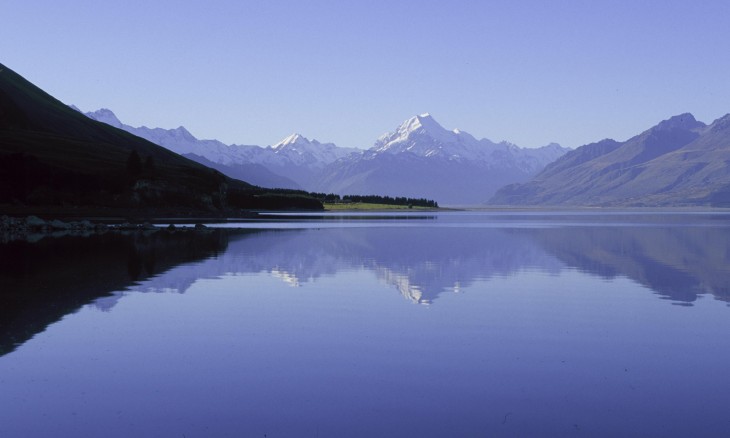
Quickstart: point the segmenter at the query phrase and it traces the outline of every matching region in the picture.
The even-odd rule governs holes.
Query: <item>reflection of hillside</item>
[[[383,280],[399,289],[403,295],[418,303],[430,303],[442,293],[468,287],[476,280],[494,277],[514,275],[520,269],[532,267],[555,271],[559,270],[559,263],[531,243],[530,239],[510,235],[499,229],[473,229],[455,227],[438,229],[429,234],[417,229],[391,229],[368,236],[369,251],[364,258],[364,266],[382,274]]]
[[[526,268],[557,273],[566,265],[607,278],[624,276],[650,288],[662,296],[680,302],[691,303],[701,294],[711,293],[719,299],[730,301],[730,235],[725,229],[709,226],[691,227],[669,226],[607,226],[603,227],[503,228],[420,227],[340,228],[285,230],[259,230],[255,232],[218,231],[200,234],[189,232],[124,235],[120,234],[44,239],[37,243],[15,242],[0,246],[0,355],[9,351],[63,316],[90,302],[104,311],[112,308],[121,295],[110,293],[133,287],[137,291],[184,291],[200,279],[231,275],[265,273],[276,276],[294,287],[346,270],[368,270],[415,303],[432,303],[441,293],[466,289],[476,281],[497,276],[511,276]]]
[[[579,227],[532,230],[527,229],[515,230],[514,234],[522,236],[529,235],[547,251],[565,263],[586,272],[608,278],[624,276],[650,288],[663,297],[680,302],[689,303],[695,301],[700,294],[710,293],[720,300],[730,301],[730,234],[727,230],[710,227]]]
[[[510,275],[524,267],[558,270],[560,264],[530,242],[529,238],[511,235],[496,229],[439,228],[425,234],[422,228],[363,228],[275,231],[232,237],[227,252],[213,259],[172,270],[163,276],[151,279],[141,285],[141,289],[156,290],[172,289],[191,284],[196,278],[214,278],[222,275],[267,272],[295,287],[326,275],[333,275],[342,270],[365,269],[373,271],[381,280],[397,289],[407,298],[415,302],[428,303],[436,299],[440,293],[466,287],[477,279],[501,275]]]
[[[0,355],[7,353],[67,314],[75,311],[83,305],[117,290],[126,288],[137,282],[161,273],[176,265],[217,254],[226,249],[226,236],[221,230],[208,233],[169,233],[161,231],[152,233],[127,235],[116,233],[83,237],[46,238],[34,243],[16,241],[0,246]],[[100,305],[113,305],[114,297],[108,297],[109,302]]]
[[[277,276],[290,285],[296,286],[324,275],[333,275],[339,270],[349,266],[339,255],[342,251],[329,245],[338,245],[337,240],[318,239],[316,235],[297,230],[258,230],[254,232],[230,231],[227,250],[213,258],[172,269],[161,276],[151,278],[134,289],[142,291],[161,291],[172,290],[183,293],[197,280],[217,278],[224,275],[267,273]]]
[[[172,270],[164,276],[150,280],[142,286],[152,289],[184,289],[198,278],[213,278],[226,274],[270,272],[294,287],[342,270],[365,269],[372,271],[384,282],[392,286],[408,299],[420,303],[430,303],[442,293],[466,288],[476,280],[511,275],[522,269],[536,268],[545,271],[558,272],[564,264],[606,278],[625,276],[672,300],[689,303],[697,299],[698,294],[710,293],[722,300],[730,300],[730,234],[712,226],[684,227],[675,225],[665,226],[632,226],[525,228],[504,229],[486,228],[420,228],[365,228],[269,231],[232,237],[228,251],[214,259]]]
[[[394,286],[401,294],[405,298],[414,302],[424,304],[430,304],[431,300],[425,297],[421,287],[412,283],[410,279],[407,275],[394,272],[389,269],[381,267],[375,267],[378,278],[387,284]]]

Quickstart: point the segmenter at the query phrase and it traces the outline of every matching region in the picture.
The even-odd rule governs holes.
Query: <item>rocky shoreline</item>
[[[167,231],[201,230],[207,228],[201,224],[197,224],[193,227],[177,227],[172,224],[166,227],[154,226],[151,222],[137,223],[125,222],[117,224],[109,224],[98,222],[92,222],[88,220],[64,221],[57,219],[45,220],[33,215],[25,217],[0,216],[0,243],[5,243],[17,240],[36,241],[48,236],[55,237],[60,237],[69,235],[80,236],[109,232],[148,231],[146,232]]]

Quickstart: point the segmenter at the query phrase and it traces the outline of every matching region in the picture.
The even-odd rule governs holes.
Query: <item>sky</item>
[[[293,132],[342,146],[369,148],[382,133],[395,130],[403,120],[428,111],[446,129],[458,128],[480,138],[509,141],[524,147],[538,147],[554,141],[571,148],[606,138],[626,139],[674,115],[689,111],[706,124],[730,112],[729,1],[489,1],[378,1],[276,1],[161,1],[1,0],[0,61],[57,98],[87,111],[109,107],[127,125],[169,128],[184,126],[198,138],[214,138],[229,144],[272,145]]]

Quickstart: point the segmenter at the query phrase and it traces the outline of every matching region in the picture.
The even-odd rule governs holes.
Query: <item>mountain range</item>
[[[292,134],[276,144],[265,147],[250,145],[227,145],[217,140],[201,140],[196,138],[183,126],[173,129],[149,128],[145,126],[135,127],[122,123],[110,109],[101,109],[96,111],[85,113],[88,117],[121,129],[148,140],[186,157],[216,169],[231,177],[242,179],[257,186],[296,189],[301,189],[312,186],[312,181],[323,167],[350,154],[358,153],[357,149],[338,147],[331,143],[321,143],[315,140],[309,140],[299,134]]]
[[[154,143],[109,125],[91,119],[70,108],[7,67],[0,64],[0,203],[4,211],[58,213],[63,211],[78,215],[82,206],[87,214],[100,215],[136,214],[142,210],[160,214],[202,213],[209,214],[230,213],[241,208],[323,208],[320,202],[302,193],[261,189],[190,160]]]
[[[211,280],[233,275],[272,275],[294,286],[315,282],[343,271],[369,272],[414,303],[437,303],[444,295],[468,292],[476,283],[513,276],[526,269],[557,275],[567,270],[607,279],[629,279],[674,304],[690,305],[706,296],[730,302],[730,276],[726,275],[730,254],[730,235],[710,226],[682,227],[671,221],[657,227],[666,216],[642,216],[646,222],[625,227],[627,215],[602,227],[580,226],[518,226],[514,228],[486,228],[477,233],[462,227],[442,228],[428,240],[415,228],[364,227],[285,230],[240,230],[210,229],[202,233],[173,233],[161,232],[136,235],[109,233],[85,237],[69,236],[62,239],[43,239],[34,243],[18,241],[11,245],[0,245],[0,282],[4,287],[0,296],[0,356],[13,350],[55,321],[91,302],[100,310],[109,310],[130,290],[152,292],[184,292],[201,279]],[[99,287],[99,277],[104,279],[103,287]],[[531,215],[537,223],[544,220]]]
[[[623,142],[607,139],[580,147],[566,154],[547,166],[529,182],[509,185],[499,190],[489,202],[499,205],[558,205],[581,206],[730,206],[730,113],[708,125],[696,120],[692,114],[686,113],[670,118]]]
[[[521,148],[509,142],[495,143],[487,139],[478,140],[468,133],[457,129],[450,131],[444,128],[429,114],[422,114],[406,120],[395,131],[382,135],[372,147],[361,154],[348,156],[327,166],[312,190],[357,194],[377,193],[382,194],[433,198],[443,204],[482,204],[499,188],[509,183],[525,181],[569,150],[554,143],[538,148]]]
[[[261,186],[289,188],[328,193],[363,195],[373,194],[435,199],[443,204],[477,204],[485,202],[497,189],[507,184],[526,181],[568,150],[554,143],[536,149],[522,148],[507,142],[495,143],[487,139],[478,140],[464,131],[444,129],[429,113],[407,119],[395,131],[382,135],[370,149],[343,148],[331,143],[321,143],[298,134],[293,134],[273,145],[264,147],[249,145],[226,145],[216,140],[198,140],[182,126],[174,129],[135,127],[124,124],[108,108],[86,113],[88,117],[127,131],[236,178]]]

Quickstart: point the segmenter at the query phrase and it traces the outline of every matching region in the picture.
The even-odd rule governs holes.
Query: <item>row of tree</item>
[[[415,206],[431,208],[438,208],[438,204],[436,201],[424,198],[397,197],[374,195],[346,195],[342,196],[331,193],[327,194],[323,193],[312,193],[310,194],[324,203],[361,203],[380,204],[406,206]]]
[[[313,193],[301,190],[275,189],[255,188],[251,191],[237,192],[233,191],[227,195],[233,204],[250,206],[250,208],[267,208],[274,209],[279,208],[282,204],[291,203],[292,208],[318,209],[316,201],[323,203],[360,203],[392,205],[414,207],[438,208],[438,202],[424,198],[397,197],[374,195],[346,195],[342,196],[332,193]],[[133,150],[127,158],[126,169],[133,182],[138,178],[155,179],[156,167],[153,157],[149,156],[143,161],[137,151]]]

